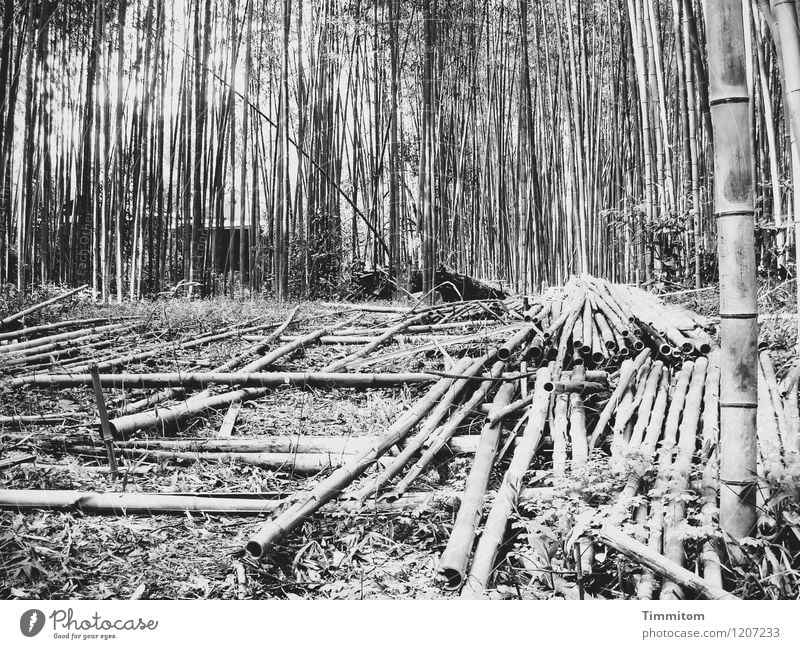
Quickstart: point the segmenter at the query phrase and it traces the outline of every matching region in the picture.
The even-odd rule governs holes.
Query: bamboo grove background
[[[20,290],[39,282],[90,283],[104,299],[139,298],[189,280],[212,292],[261,291],[280,296],[329,294],[355,269],[383,266],[403,284],[412,269],[422,269],[423,288],[430,288],[439,264],[527,291],[583,271],[618,281],[664,280],[699,284],[715,277],[711,136],[703,11],[696,0],[383,0],[106,0],[3,0],[0,55],[0,284],[13,283]],[[757,191],[757,238],[761,268],[779,274],[794,272],[793,226],[800,204],[792,191],[800,168],[784,113],[779,62],[770,33],[775,28],[752,0],[743,0],[752,115],[741,131],[751,139]]]

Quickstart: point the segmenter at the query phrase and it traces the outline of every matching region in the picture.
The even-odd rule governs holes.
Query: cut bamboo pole
[[[477,546],[470,571],[464,587],[464,596],[481,596],[487,589],[497,553],[505,535],[509,516],[518,503],[524,477],[539,446],[547,419],[552,392],[546,388],[551,378],[550,368],[542,368],[537,371],[536,384],[534,388],[534,399],[530,407],[530,414],[520,443],[515,450],[512,460],[493,502]],[[463,560],[463,545],[456,544],[468,543],[468,548],[473,544],[471,540],[457,538],[452,547],[449,541],[440,561],[440,571],[450,584],[455,580],[455,572],[461,564],[451,560],[450,550],[458,561]],[[464,566],[457,574],[463,578]]]
[[[588,459],[588,442],[586,430],[586,417],[581,393],[571,393],[569,397],[570,401],[569,408],[569,432],[572,450],[572,461],[571,468],[573,472],[585,465]],[[572,377],[573,381],[579,381],[583,379],[586,374],[583,367],[578,367],[573,370]]]
[[[465,419],[481,404],[485,401],[490,391],[495,387],[496,381],[501,375],[505,366],[504,361],[497,361],[492,367],[488,374],[487,379],[478,386],[468,400],[458,408],[454,414],[427,439],[425,449],[418,459],[387,497],[391,499],[399,497],[408,490],[410,486],[427,468],[447,445]],[[498,403],[497,407],[498,411],[502,405]],[[501,422],[495,422],[499,427]],[[513,385],[510,381],[507,385]]]
[[[721,600],[734,600],[738,598],[661,555],[653,551],[641,542],[637,541],[614,527],[608,525],[601,528],[598,533],[598,537],[602,542],[669,580],[692,592],[696,593],[706,599]]]
[[[661,361],[655,361],[651,366],[645,385],[643,395],[636,411],[636,418],[628,444],[629,448],[634,450],[639,448],[644,438],[644,434],[653,408],[664,365]]]
[[[466,481],[465,489],[447,546],[441,557],[439,571],[449,589],[459,588],[463,581],[477,526],[479,522],[490,475],[498,449],[501,427],[500,421],[490,425],[487,421],[482,430],[480,442],[472,467]],[[494,398],[493,405],[500,409],[510,401],[516,388],[514,384],[506,383],[501,386]]]
[[[685,559],[683,537],[680,527],[686,516],[686,503],[683,497],[688,490],[691,467],[695,449],[708,361],[701,357],[695,362],[684,406],[683,414],[680,425],[677,452],[674,459],[670,481],[669,498],[665,513],[664,555],[673,562],[683,566]],[[661,590],[660,599],[684,599],[684,594],[680,585],[666,580]]]
[[[256,497],[248,498],[235,494],[225,496],[212,494],[182,495],[163,493],[106,493],[60,490],[0,490],[0,509],[13,511],[46,510],[77,511],[88,514],[139,515],[180,514],[187,513],[248,514],[253,515],[275,512],[285,505],[285,500]],[[388,513],[439,507],[455,508],[459,499],[455,494],[429,492],[409,495],[392,503],[379,503],[372,507],[364,509],[364,513]],[[361,508],[355,503],[344,500],[332,504],[324,509],[331,512],[344,511],[357,513]]]
[[[410,326],[420,322],[428,317],[428,313],[424,313],[407,319],[387,330],[373,341],[367,344],[345,357],[327,365],[323,371],[333,372],[341,370],[358,361],[365,359],[374,350],[405,330]]]
[[[171,387],[196,388],[213,384],[267,387],[289,386],[320,387],[391,387],[405,384],[426,383],[437,379],[436,375],[420,373],[339,373],[317,372],[260,372],[251,371],[232,373],[165,373],[139,374],[123,373],[98,375],[103,388],[148,388]],[[45,374],[17,377],[7,382],[12,388],[27,385],[64,387],[79,387],[92,385],[91,374]]]
[[[267,523],[248,541],[246,548],[253,557],[261,557],[269,546],[277,542],[325,504],[336,497],[382,455],[406,436],[409,432],[448,390],[454,379],[450,378],[441,378],[420,400],[392,425],[385,436],[373,447],[363,452],[346,465],[338,469],[316,487],[299,498],[298,502]]]
[[[605,434],[605,430],[614,412],[630,383],[637,375],[639,369],[650,356],[650,349],[645,349],[638,354],[635,359],[624,361],[620,369],[620,374],[617,386],[611,395],[598,420],[592,432],[589,445],[590,449],[595,448],[600,440],[601,436]]]
[[[88,285],[83,285],[77,288],[43,301],[32,306],[10,315],[0,320],[0,330],[13,322],[53,304],[63,301],[72,296],[88,288]]]
[[[408,443],[399,455],[360,491],[356,499],[362,502],[378,491],[398,474],[422,447],[424,443],[437,428],[449,411],[451,406],[467,385],[469,379],[465,378],[455,381],[443,398],[428,416],[418,432]],[[461,359],[452,369],[453,374],[464,373],[467,377],[475,376],[491,359],[492,354],[484,356],[476,360],[468,358]]]

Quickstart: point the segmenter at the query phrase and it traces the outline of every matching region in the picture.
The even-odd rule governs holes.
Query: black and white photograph
[[[579,626],[575,606],[612,616],[596,638],[610,642],[616,625],[641,641],[703,638],[775,647],[800,641],[800,624],[780,602],[800,599],[800,1],[789,0],[0,0],[0,591],[3,646],[18,647],[41,641],[157,642],[155,611],[179,605],[195,618],[198,647],[225,615],[275,615],[290,601],[371,600],[398,626],[402,601],[491,624],[489,609],[515,611],[520,633],[541,604],[546,628]],[[359,648],[368,609],[342,608],[342,641]],[[739,601],[777,612],[747,627]]]

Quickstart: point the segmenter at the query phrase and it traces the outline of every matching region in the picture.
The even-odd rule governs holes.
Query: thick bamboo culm
[[[748,123],[751,108],[747,79],[747,63],[742,2],[738,0],[720,0],[706,3],[706,18],[710,115],[713,128],[714,154],[714,211],[717,216],[717,236],[719,244],[720,315],[721,319],[720,386],[720,526],[732,543],[730,548],[734,562],[745,559],[733,545],[740,539],[750,535],[756,525],[756,410],[758,405],[757,310],[756,260],[754,237],[754,166],[741,162],[752,160],[752,138],[742,136],[742,125]]]
[[[523,479],[540,443],[546,422],[552,393],[547,387],[551,377],[550,368],[542,368],[537,371],[536,384],[534,388],[534,397],[521,443],[516,448],[509,467],[504,476],[503,481],[494,499],[476,549],[462,595],[469,596],[482,595],[488,587],[498,550],[505,536],[508,519],[513,509],[517,506]],[[440,561],[440,569],[449,583],[454,580],[453,573],[444,572],[449,568],[453,569],[448,552],[449,548],[459,560],[463,550],[459,547],[451,548],[449,541]]]
[[[478,449],[466,481],[464,492],[447,546],[440,560],[439,572],[443,577],[446,589],[458,589],[463,581],[477,526],[479,522],[490,475],[498,448],[501,429],[501,422],[491,424],[487,422],[482,430]],[[508,403],[513,397],[516,386],[510,382],[501,386],[494,398],[493,405],[499,409]]]
[[[248,542],[246,548],[250,555],[257,557],[262,556],[269,546],[277,541],[325,504],[335,498],[381,456],[407,435],[447,391],[455,379],[446,377],[441,379],[419,400],[389,428],[386,435],[371,448],[364,451],[346,465],[341,467],[312,490],[299,497],[297,503],[263,526]]]

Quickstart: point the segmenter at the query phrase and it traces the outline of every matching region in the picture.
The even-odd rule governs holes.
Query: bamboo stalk
[[[513,509],[517,506],[523,479],[540,444],[550,404],[551,391],[546,388],[551,379],[550,368],[540,368],[537,372],[536,384],[534,388],[534,399],[530,407],[530,412],[521,442],[516,448],[511,462],[493,502],[477,546],[470,571],[464,587],[464,594],[470,596],[482,595],[487,588],[500,544],[505,536],[508,519]],[[454,583],[456,573],[462,580],[466,563],[459,563],[464,559],[463,550],[466,544],[467,550],[472,546],[472,539],[457,537],[452,546],[453,534],[440,560],[440,571],[450,584]]]
[[[263,556],[269,546],[277,542],[309,516],[318,510],[326,503],[335,498],[351,483],[388,450],[402,439],[422,418],[447,391],[455,379],[442,377],[420,400],[392,425],[385,436],[371,448],[363,452],[353,460],[337,470],[312,490],[302,495],[297,502],[274,519],[265,524],[248,542],[246,548],[249,554],[257,558]]]
[[[231,386],[235,385],[265,387],[289,386],[316,387],[390,387],[399,385],[431,382],[437,378],[435,375],[420,373],[340,373],[318,372],[259,372],[252,371],[237,373],[170,373],[136,374],[127,373],[111,374],[99,374],[100,386],[107,388],[147,388],[170,387],[197,388],[215,384]],[[19,387],[25,385],[50,386],[62,388],[93,385],[91,374],[44,374],[18,377],[7,382],[12,387]]]
[[[378,491],[403,469],[410,460],[422,447],[424,443],[435,430],[446,416],[453,403],[467,385],[468,380],[465,378],[455,381],[444,397],[428,416],[418,432],[409,442],[398,456],[359,492],[357,499],[362,502]],[[474,361],[469,358],[462,359],[453,367],[453,372],[457,374],[464,373],[468,376],[475,376],[491,359],[491,355],[486,355]]]
[[[48,299],[20,311],[12,314],[0,320],[0,330],[13,322],[53,304],[60,302],[88,288],[87,283],[74,289]]]
[[[708,361],[701,357],[695,362],[685,402],[680,428],[677,450],[673,463],[670,481],[670,501],[666,508],[665,523],[664,556],[682,566],[685,560],[683,537],[680,527],[686,517],[686,504],[683,497],[688,489],[691,466],[695,449]],[[684,593],[679,585],[668,580],[663,586],[660,595],[660,599],[683,599]]]
[[[590,448],[595,448],[600,440],[601,436],[605,434],[605,429],[610,419],[618,405],[620,400],[627,389],[630,382],[636,376],[639,369],[650,356],[650,349],[645,349],[640,352],[635,359],[624,361],[620,369],[620,375],[617,386],[612,393],[598,420],[592,432],[589,444]]]
[[[717,599],[734,600],[738,598],[686,569],[678,565],[612,526],[607,525],[601,528],[598,533],[598,538],[604,543],[673,582],[690,591],[696,593],[706,599]]]
[[[411,484],[419,477],[450,442],[458,428],[469,415],[486,399],[488,394],[495,386],[495,380],[500,377],[505,366],[504,361],[496,361],[488,373],[487,380],[483,381],[475,390],[468,400],[457,409],[455,413],[425,441],[426,448],[415,463],[387,497],[390,499],[397,498],[407,491]]]
[[[478,449],[467,479],[460,505],[447,546],[440,559],[439,571],[446,583],[448,589],[458,589],[462,584],[474,538],[484,502],[490,474],[498,448],[501,426],[500,422],[491,425],[487,422],[483,427]],[[509,383],[501,386],[494,398],[493,405],[500,409],[511,400],[516,386]]]

